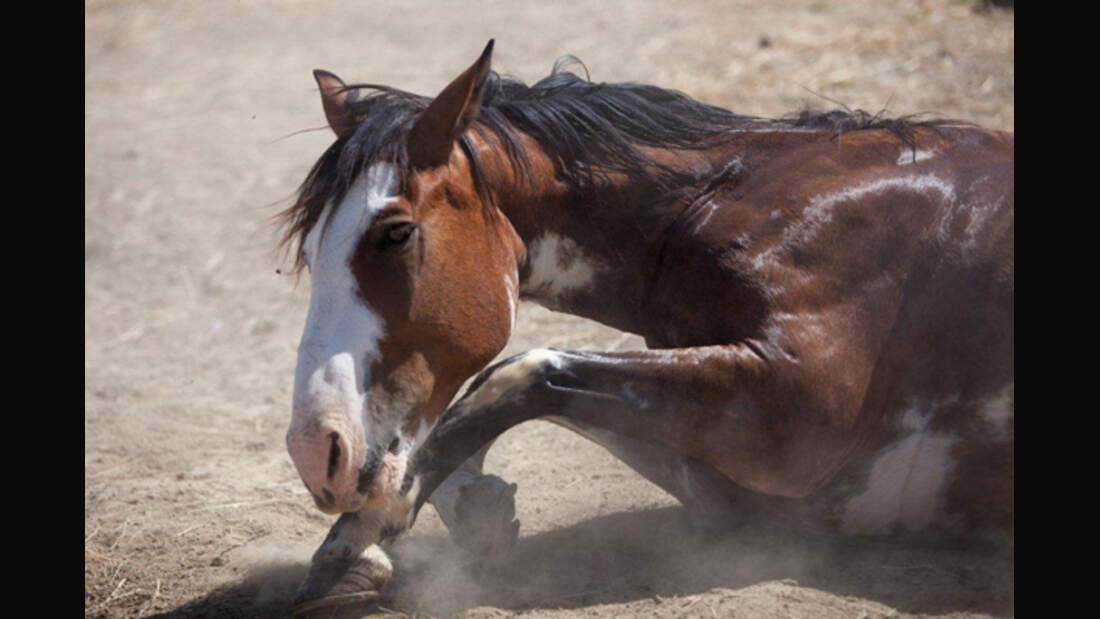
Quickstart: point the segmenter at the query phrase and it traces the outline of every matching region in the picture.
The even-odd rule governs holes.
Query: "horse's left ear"
[[[476,117],[480,109],[481,99],[489,74],[494,40],[490,40],[478,60],[441,91],[417,120],[410,132],[408,139],[408,150],[411,164],[419,168],[430,168],[446,163],[449,159],[454,142]]]
[[[329,125],[338,137],[356,127],[356,120],[349,104],[355,100],[356,91],[348,89],[343,81],[335,75],[327,71],[317,69],[313,73],[320,90],[324,112]]]

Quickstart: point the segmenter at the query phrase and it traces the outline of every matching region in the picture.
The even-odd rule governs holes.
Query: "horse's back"
[[[750,341],[786,385],[808,385],[798,411],[779,411],[777,415],[804,419],[836,440],[784,445],[794,458],[833,460],[835,445],[845,444],[843,463],[805,502],[813,519],[850,534],[964,534],[969,531],[1011,531],[1013,524],[1014,406],[1013,137],[970,127],[919,128],[906,140],[887,130],[858,131],[838,136],[781,136],[788,146],[781,154],[743,152],[744,171],[687,204],[663,240],[657,273],[642,311],[650,347],[689,347]]]
[[[743,337],[773,339],[779,365],[794,357],[790,371],[831,381],[834,393],[860,392],[858,407],[825,422],[849,427],[853,446],[848,463],[807,501],[817,515],[849,534],[913,533],[959,535],[974,531],[1012,532],[1014,491],[1014,147],[1012,135],[964,127],[918,129],[908,143],[887,131],[856,132],[831,140],[810,141],[780,158],[746,164],[750,175],[729,183],[686,212],[686,220],[666,245],[666,272],[655,289],[667,304],[664,345],[700,345]],[[694,304],[725,309],[677,323],[673,316]]]

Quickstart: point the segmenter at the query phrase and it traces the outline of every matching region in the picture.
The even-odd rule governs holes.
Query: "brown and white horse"
[[[298,595],[298,610],[369,597],[387,581],[392,569],[378,543],[411,525],[423,501],[432,501],[459,543],[487,552],[515,540],[513,487],[480,471],[480,458],[497,435],[527,419],[548,418],[597,442],[696,512],[713,517],[766,509],[835,534],[1001,535],[1012,540],[1014,487],[1014,137],[960,123],[884,120],[858,113],[833,112],[773,120],[741,116],[656,87],[634,84],[594,84],[559,68],[531,88],[490,72],[491,41],[479,59],[432,100],[374,84],[347,86],[329,72],[315,71],[327,120],[338,138],[312,169],[287,217],[288,237],[313,278],[309,314],[299,352],[287,448],[320,509],[342,515],[314,558],[313,572]],[[498,355],[511,334],[520,297],[644,336],[649,350],[609,353],[538,349],[484,369],[463,397],[447,408],[460,386]]]

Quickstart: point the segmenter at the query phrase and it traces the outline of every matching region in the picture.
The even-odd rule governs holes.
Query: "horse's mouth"
[[[357,512],[362,510],[368,504],[368,497],[364,496],[357,500],[349,502],[337,502],[332,500],[328,500],[311,493],[313,499],[316,507],[323,513],[330,515],[338,515],[344,513]]]

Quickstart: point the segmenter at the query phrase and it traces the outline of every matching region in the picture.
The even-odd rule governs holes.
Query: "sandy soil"
[[[489,38],[496,37],[495,68],[530,82],[546,75],[556,56],[573,52],[586,62],[594,80],[653,82],[744,113],[779,116],[803,106],[835,107],[809,91],[873,112],[889,104],[890,114],[929,111],[1011,131],[1014,121],[1014,15],[1003,10],[975,11],[972,2],[686,1],[675,2],[551,3],[368,2],[86,2],[85,333],[85,609],[89,616],[268,616],[281,614],[332,520],[314,509],[283,447],[297,343],[305,315],[310,282],[280,275],[270,217],[282,207],[331,138],[326,130],[287,135],[324,124],[310,71],[321,66],[351,80],[380,82],[430,95],[471,62]],[[514,552],[491,562],[461,555],[430,507],[394,551],[400,572],[377,612],[485,617],[516,613],[550,618],[589,615],[859,617],[910,615],[984,616],[1014,614],[1012,549],[987,552],[801,540],[761,525],[729,535],[701,538],[689,529],[676,502],[593,445],[549,424],[534,421],[508,432],[488,458],[488,469],[517,483],[521,539]],[[517,333],[504,355],[539,346],[599,349],[642,347],[638,337],[524,304]]]

